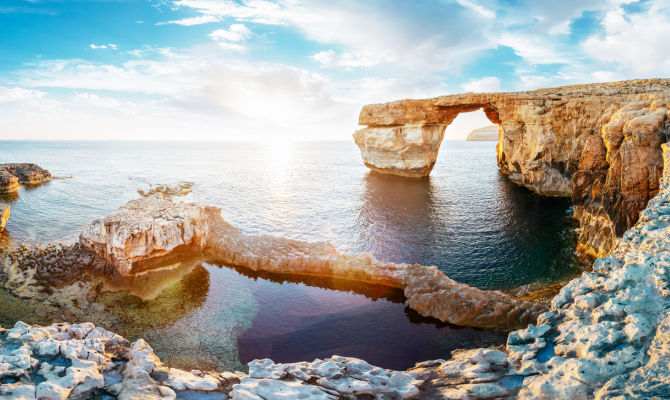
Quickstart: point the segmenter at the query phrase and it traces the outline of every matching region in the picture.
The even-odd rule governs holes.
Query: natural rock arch
[[[658,191],[663,167],[661,147],[670,133],[670,79],[654,79],[570,86],[524,92],[496,93],[469,93],[422,100],[406,100],[363,106],[359,118],[359,125],[366,126],[354,133],[354,140],[359,147],[365,165],[376,172],[409,177],[424,177],[429,175],[435,163],[446,127],[461,113],[482,109],[489,119],[500,126],[497,159],[500,170],[515,182],[543,195],[571,196],[582,229],[579,239],[579,249],[592,256],[599,257],[609,254],[617,238],[637,221],[639,213]]]

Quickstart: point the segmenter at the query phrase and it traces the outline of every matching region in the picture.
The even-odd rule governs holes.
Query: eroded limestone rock
[[[360,113],[359,125],[367,126],[353,134],[365,164],[375,171],[406,176],[424,176],[428,174],[406,174],[401,171],[407,147],[398,133],[406,127],[417,130],[422,126],[449,125],[459,113],[482,109],[493,123],[500,125],[500,139],[496,150],[499,167],[512,180],[543,195],[571,196],[582,230],[579,239],[579,249],[594,257],[606,256],[612,249],[616,238],[636,223],[639,213],[658,191],[663,167],[660,145],[666,141],[670,132],[670,79],[657,79],[570,86],[524,92],[504,93],[473,93],[445,96],[423,100],[407,100],[364,106]],[[426,159],[434,159],[440,144],[431,142],[430,146],[413,146],[411,159],[421,159],[421,148]]]
[[[19,182],[17,177],[13,175],[9,172],[5,170],[0,168],[0,193],[4,194],[9,193],[13,193],[19,190],[20,187]]]
[[[510,330],[536,322],[537,316],[546,310],[545,305],[520,300],[499,291],[482,290],[459,283],[449,278],[434,266],[427,267],[416,264],[408,267],[403,279],[405,285],[404,292],[407,299],[407,304],[422,315],[429,316],[457,325],[468,326],[505,330]]]
[[[188,372],[169,368],[162,364],[149,345],[142,339],[132,343],[120,336],[95,326],[91,323],[73,324],[61,323],[43,327],[17,322],[13,328],[5,331],[0,329],[0,397],[4,399],[40,399],[99,398],[106,395],[122,399],[176,399],[176,391],[221,392],[229,391],[237,376],[233,374],[203,373],[199,371]]]
[[[148,261],[154,258],[165,256],[179,250],[188,251],[198,251],[204,247],[209,235],[209,222],[205,216],[203,207],[188,203],[167,201],[155,195],[130,201],[113,213],[86,226],[80,235],[79,240],[84,247],[92,251],[117,269],[120,274],[125,275],[142,270],[142,261]]]
[[[124,276],[159,265],[167,257],[200,255],[210,260],[246,267],[254,270],[288,274],[319,275],[386,285],[405,289],[410,307],[417,309],[422,315],[435,317],[444,322],[475,327],[496,327],[500,329],[513,329],[525,326],[546,310],[545,306],[521,300],[501,292],[483,291],[451,280],[435,267],[384,262],[376,259],[371,253],[350,254],[337,251],[334,246],[324,242],[310,242],[269,235],[248,235],[224,220],[218,207],[204,206],[191,203],[169,201],[158,196],[150,196],[129,202],[113,213],[88,225],[80,235],[80,243],[99,259],[104,261]]]
[[[52,179],[50,172],[35,164],[25,163],[7,163],[5,164],[0,164],[0,170],[3,170],[16,177],[19,183],[29,186],[39,185]]]
[[[382,127],[370,127],[357,131],[354,135],[354,140],[361,150],[366,166],[376,172],[411,177],[424,177],[429,175],[435,163],[444,134],[447,125],[413,125]]]
[[[250,362],[248,374],[238,372],[186,371],[168,367],[157,357],[148,343],[141,339],[132,343],[120,336],[89,323],[75,324],[59,323],[44,327],[17,322],[10,330],[0,329],[0,395],[2,399],[66,399],[71,398],[174,399],[180,396],[194,397],[206,393],[215,398],[239,400],[288,399],[326,399],[330,400],[371,398],[384,399],[440,399],[511,398],[519,390],[518,379],[508,376],[509,367],[506,353],[497,350],[479,349],[456,352],[450,360],[436,360],[423,362],[406,371],[395,371],[373,366],[360,359],[338,356],[306,362],[283,364],[264,359]]]

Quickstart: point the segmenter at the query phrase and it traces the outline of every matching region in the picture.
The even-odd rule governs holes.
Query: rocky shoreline
[[[119,336],[88,324],[58,324],[44,328],[17,323],[15,327],[0,334],[0,389],[6,398],[34,398],[43,392],[54,398],[86,398],[94,393],[125,398],[140,394],[144,398],[175,398],[181,391],[216,392],[224,398],[243,399],[299,398],[320,399],[394,398],[401,399],[474,399],[497,398],[544,399],[578,399],[663,398],[670,390],[668,363],[670,359],[670,219],[670,176],[664,176],[659,194],[652,199],[635,226],[619,239],[612,254],[596,261],[592,272],[586,272],[566,285],[552,301],[550,310],[540,315],[536,324],[510,333],[505,349],[480,349],[456,352],[450,360],[426,361],[407,371],[391,371],[371,366],[360,360],[334,356],[330,359],[290,364],[277,364],[269,360],[257,360],[250,363],[249,374],[225,372],[182,371],[165,367],[142,339],[130,344]],[[666,162],[670,159],[670,146],[663,145]]]

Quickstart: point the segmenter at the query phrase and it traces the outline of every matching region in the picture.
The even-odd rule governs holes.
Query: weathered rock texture
[[[254,270],[288,274],[318,275],[381,284],[405,289],[409,305],[423,315],[437,318],[442,321],[461,325],[509,330],[525,326],[533,322],[539,314],[546,310],[545,306],[521,300],[498,291],[483,291],[451,280],[435,267],[390,263],[377,260],[371,253],[351,254],[338,252],[332,245],[324,242],[308,242],[271,235],[248,235],[225,221],[219,208],[163,199],[159,196],[151,196],[131,201],[107,217],[97,220],[85,227],[80,235],[80,244],[94,254],[98,260],[103,260],[124,276],[161,265],[166,257],[198,254],[215,261],[246,267]]]
[[[51,400],[108,398],[129,399],[175,399],[178,393],[220,392],[222,399],[240,379],[238,375],[230,372],[205,374],[199,371],[186,371],[170,368],[162,364],[149,345],[141,338],[132,344],[120,336],[88,323],[78,324],[54,324],[46,327],[32,326],[19,322],[10,330],[0,329],[0,397],[4,399],[30,399]]]
[[[0,396],[9,399],[103,398],[109,396],[120,398],[174,399],[178,394],[219,393],[222,398],[263,400],[275,398],[342,399],[376,398],[385,399],[656,399],[668,398],[670,387],[670,170],[666,167],[659,193],[651,199],[636,224],[619,239],[612,254],[596,261],[592,272],[586,272],[566,285],[552,301],[550,310],[539,316],[537,324],[509,334],[506,349],[478,349],[454,352],[450,360],[425,361],[406,371],[393,371],[372,366],[362,360],[335,356],[328,359],[288,364],[275,363],[270,360],[255,360],[250,363],[249,374],[222,372],[184,371],[164,366],[143,339],[130,343],[121,337],[87,323],[78,325],[58,324],[47,327],[29,326],[20,322],[7,332],[0,328]],[[444,286],[428,292],[442,292],[434,301],[444,301],[457,294]],[[663,145],[665,163],[670,163],[670,146]],[[408,266],[409,271],[436,270],[418,266]],[[438,277],[430,282],[445,282],[446,277]],[[239,241],[245,237],[231,235]]]
[[[125,275],[141,270],[146,262],[152,259],[159,258],[180,250],[189,251],[198,251],[205,246],[209,233],[209,223],[201,207],[189,203],[166,201],[157,195],[130,201],[113,213],[86,226],[79,236],[82,245],[116,267],[120,274]]]
[[[0,203],[0,232],[2,232],[10,216],[10,207],[8,204],[4,204]]]
[[[361,111],[358,124],[366,126],[353,134],[366,165],[378,172],[408,176],[427,176],[432,168],[441,137],[429,141],[427,134],[408,142],[399,132],[409,129],[419,132],[423,127],[446,126],[460,113],[482,109],[493,123],[500,125],[500,138],[497,150],[497,158],[501,171],[514,181],[544,195],[571,196],[582,227],[579,243],[580,250],[595,257],[603,256],[611,252],[616,237],[621,235],[637,221],[638,214],[658,191],[663,167],[660,144],[665,142],[670,131],[670,80],[657,79],[570,86],[525,92],[466,94],[445,96],[424,100],[405,100],[382,104],[366,105]],[[415,161],[404,173],[403,168],[406,158]]]
[[[354,139],[359,148],[365,149],[364,163],[371,169],[378,172],[410,177],[423,177],[429,175],[436,161],[440,145],[442,141],[447,124],[416,124],[412,125],[381,127],[369,127],[364,130],[357,131],[354,135]]]
[[[46,170],[35,164],[23,163],[8,163],[4,164],[0,164],[0,191],[9,192],[15,192],[19,188],[18,183],[28,186],[35,186],[51,180],[51,174]]]
[[[19,183],[18,178],[7,171],[0,168],[0,194],[12,193],[18,191],[20,187]]]
[[[425,361],[406,371],[392,371],[372,366],[361,360],[335,356],[329,359],[280,365],[269,360],[256,360],[250,363],[249,374],[187,372],[164,368],[143,341],[136,342],[121,360],[130,365],[120,370],[122,384],[101,389],[121,397],[120,388],[128,388],[128,393],[166,393],[173,396],[167,389],[189,388],[184,382],[195,380],[201,384],[212,383],[205,390],[218,390],[236,399],[303,398],[308,399],[348,399],[371,398],[406,399],[664,399],[670,392],[670,217],[670,169],[666,169],[659,193],[650,200],[635,226],[618,239],[611,255],[597,260],[592,272],[586,272],[566,285],[552,301],[550,310],[539,316],[537,324],[509,334],[506,349],[478,349],[455,352],[450,360]],[[60,375],[46,374],[47,381],[32,386],[29,371],[51,371],[51,366],[40,366],[42,354],[55,354],[49,344],[30,342],[5,356],[0,375],[12,382],[0,388],[30,395],[40,386],[62,388],[55,376],[69,376],[67,369],[59,370]],[[96,380],[94,371],[104,374],[106,370],[96,352],[86,356],[94,361],[79,376],[94,376],[89,382],[81,378],[73,388],[70,382],[64,390],[86,392]],[[3,339],[34,341],[43,336],[18,323]],[[120,341],[114,334],[100,332],[93,337],[92,350],[98,336]],[[457,294],[446,289],[434,301],[444,301]],[[85,341],[59,347],[59,355],[76,345],[86,346],[89,338]],[[670,159],[670,146],[663,145],[666,161]],[[74,334],[60,335],[68,341]],[[143,366],[137,374],[134,364]],[[29,352],[38,356],[25,359]],[[418,272],[426,267],[413,266]]]
[[[499,141],[499,125],[492,125],[472,130],[468,135],[466,141]]]
[[[17,322],[9,331],[0,327],[0,397],[9,400],[47,400],[115,398],[120,399],[145,399],[208,398],[242,400],[291,399],[335,400],[344,399],[440,399],[498,398],[517,392],[505,382],[508,369],[507,355],[499,350],[481,349],[456,352],[451,360],[437,360],[424,362],[407,371],[395,371],[373,366],[360,359],[338,356],[306,362],[282,364],[266,359],[251,361],[248,375],[240,372],[186,371],[169,367],[162,363],[147,343],[141,339],[131,343],[123,337],[89,323],[76,324],[60,323],[44,327]]]

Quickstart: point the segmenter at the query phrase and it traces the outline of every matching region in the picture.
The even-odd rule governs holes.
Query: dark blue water
[[[483,288],[508,289],[531,283],[554,281],[576,272],[574,225],[568,199],[542,198],[508,181],[498,171],[495,160],[495,142],[445,142],[430,179],[398,178],[371,173],[362,164],[357,147],[347,142],[280,144],[217,143],[29,142],[0,142],[0,162],[35,162],[59,176],[70,176],[4,199],[12,203],[12,214],[5,238],[14,241],[44,241],[74,237],[87,222],[113,211],[153,183],[195,182],[190,200],[220,206],[226,219],[249,233],[275,233],[300,239],[330,241],[341,250],[373,252],[380,260],[438,265],[450,278]],[[404,305],[401,290],[324,278],[256,274],[247,270],[189,262],[173,270],[157,272],[123,282],[106,282],[104,290],[95,295],[96,307],[42,317],[38,310],[0,288],[0,301],[8,304],[0,309],[0,324],[10,324],[20,317],[33,324],[67,319],[74,315],[81,320],[90,320],[133,339],[144,337],[169,365],[186,368],[244,369],[243,364],[255,358],[269,357],[283,363],[337,355],[361,357],[376,365],[400,369],[426,359],[448,358],[452,350],[502,344],[506,339],[503,333],[450,326],[418,315]]]

